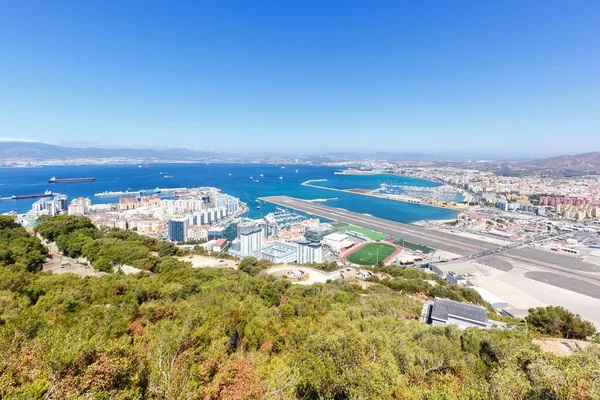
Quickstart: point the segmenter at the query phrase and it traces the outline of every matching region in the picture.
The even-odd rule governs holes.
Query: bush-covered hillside
[[[531,342],[534,332],[518,331],[436,328],[417,322],[421,304],[414,297],[377,283],[365,290],[352,284],[333,283],[304,286],[227,269],[195,269],[167,255],[153,256],[154,275],[143,273],[131,277],[120,274],[82,278],[72,275],[50,275],[28,267],[29,262],[4,260],[0,268],[0,398],[7,399],[145,399],[528,399],[592,399],[600,397],[600,352],[594,349],[565,358],[542,352]],[[25,230],[2,220],[0,247],[18,246]],[[114,243],[130,242],[126,233],[123,240],[113,236]],[[81,225],[71,232],[92,228]],[[420,279],[407,273],[407,279]]]

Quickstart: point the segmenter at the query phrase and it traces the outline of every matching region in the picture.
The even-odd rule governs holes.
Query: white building
[[[321,263],[323,259],[322,256],[322,247],[320,242],[301,241],[297,243],[298,247],[297,256],[297,263],[301,264],[310,263]]]
[[[67,210],[67,195],[61,194],[57,194],[52,197],[45,197],[38,200],[33,203],[31,211],[28,213],[36,216],[45,215],[55,216]]]
[[[240,248],[240,252],[244,255],[250,255],[255,252],[262,248],[263,242],[263,237],[264,237],[262,228],[253,223],[247,223],[249,224],[240,225],[239,228]]]
[[[88,198],[84,198],[82,197],[80,198],[73,199],[68,207],[67,213],[70,215],[85,215],[89,210],[91,206],[91,200]]]
[[[295,243],[278,242],[274,242],[259,250],[257,258],[264,259],[276,264],[282,264],[294,262],[297,260],[298,251]]]
[[[208,229],[206,229],[200,226],[194,225],[192,225],[188,227],[187,234],[187,239],[190,240],[195,241],[208,240]]]
[[[323,244],[328,246],[334,250],[338,251],[343,248],[348,247],[355,242],[349,239],[348,235],[339,233],[333,233],[328,235],[323,238]]]

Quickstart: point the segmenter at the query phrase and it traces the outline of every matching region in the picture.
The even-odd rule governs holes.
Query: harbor
[[[340,189],[313,184],[316,182],[323,182],[328,181],[325,179],[315,179],[300,183],[303,186],[339,192],[345,192],[360,195],[380,198],[402,202],[412,204],[420,204],[433,207],[448,209],[456,211],[464,211],[469,206],[458,202],[460,195],[453,191],[449,192],[446,185],[439,188],[429,188],[415,187],[417,190],[411,191],[409,186],[403,186],[380,184],[380,187],[371,190],[365,189]]]

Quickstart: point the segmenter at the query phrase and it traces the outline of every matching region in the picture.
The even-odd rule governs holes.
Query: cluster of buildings
[[[499,195],[504,195],[509,201],[511,196],[524,196],[527,200],[529,196],[540,195],[538,206],[550,207],[551,212],[557,204],[573,206],[577,213],[580,208],[585,208],[585,215],[581,218],[598,218],[594,214],[594,208],[600,206],[600,177],[577,177],[567,178],[563,177],[529,176],[499,176],[490,171],[482,171],[475,169],[462,168],[450,166],[442,167],[423,167],[404,169],[397,172],[404,174],[430,180],[447,183],[457,187],[463,188],[485,199]],[[556,211],[560,216],[565,211]]]
[[[276,264],[297,262],[301,264],[308,263],[321,263],[323,259],[322,245],[320,240],[306,240],[303,236],[301,239],[290,241],[285,241],[284,229],[280,231],[277,224],[273,225],[272,216],[257,220],[243,219],[239,220],[236,227],[236,236],[231,242],[229,252],[234,255],[241,257],[248,256],[253,256],[259,259],[264,259]]]
[[[209,228],[217,222],[232,218],[245,211],[243,204],[235,197],[222,193],[217,188],[198,188],[181,191],[174,194],[175,198],[163,198],[157,195],[137,197],[121,197],[116,205],[99,205],[91,212],[84,211],[97,226],[115,227],[121,229],[136,230],[140,233],[159,238],[180,242],[192,240],[197,241],[208,240]],[[74,214],[82,211],[82,202],[78,200],[77,204],[72,204]],[[88,205],[88,209],[94,208]]]
[[[32,204],[32,208],[26,215],[29,217],[36,218],[42,215],[48,215],[53,216],[61,214],[67,211],[68,204],[67,199],[68,201],[67,195],[55,193],[50,196],[43,197],[36,201]]]

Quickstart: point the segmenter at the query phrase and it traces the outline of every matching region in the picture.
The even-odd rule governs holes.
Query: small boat
[[[260,177],[264,177],[264,173],[263,175],[261,172]]]
[[[259,180],[254,180],[254,183],[259,183]]]
[[[251,176],[248,178],[251,180],[255,179]]]
[[[138,168],[153,168],[153,166],[151,165],[138,165]]]
[[[298,170],[296,168],[295,172],[298,173]]]
[[[256,209],[260,209],[262,207],[260,205],[256,207]]]
[[[173,178],[173,176],[165,175],[164,174],[164,179],[169,179]]]
[[[233,174],[231,173],[229,173],[229,176],[233,176]]]
[[[166,172],[160,172],[160,175],[165,175],[168,173]]]
[[[283,177],[281,176],[277,179],[279,180],[283,180]]]
[[[281,169],[285,169],[287,167],[283,166],[282,165]]]

